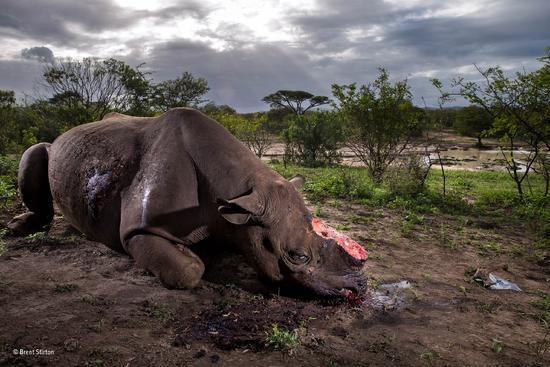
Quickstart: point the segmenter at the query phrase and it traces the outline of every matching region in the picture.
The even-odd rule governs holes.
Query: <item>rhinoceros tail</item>
[[[51,194],[48,176],[48,151],[51,144],[47,143],[39,143],[28,148],[23,154],[19,165],[18,180],[19,188],[23,202],[30,212],[15,217],[8,225],[14,232],[25,235],[34,232],[39,231],[51,223],[54,214],[52,194]]]

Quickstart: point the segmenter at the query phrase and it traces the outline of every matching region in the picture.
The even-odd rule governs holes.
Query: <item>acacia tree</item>
[[[407,80],[400,81],[393,84],[389,82],[389,75],[382,67],[375,81],[357,88],[356,84],[342,85],[332,84],[332,91],[338,102],[337,106],[345,122],[345,143],[365,165],[375,183],[380,183],[387,169],[409,145],[413,136],[417,135],[422,128],[423,118],[423,112],[412,105],[412,96]]]
[[[307,91],[285,90],[281,90],[264,97],[262,101],[269,104],[272,109],[285,109],[296,115],[302,115],[312,108],[330,103],[330,99],[325,96],[315,96]]]
[[[155,106],[162,111],[165,111],[171,108],[178,107],[195,107],[201,103],[207,101],[201,98],[210,90],[206,79],[200,78],[195,78],[190,72],[184,72],[180,77],[172,80],[168,80],[160,83],[155,86]]]
[[[53,94],[52,102],[74,108],[81,105],[88,113],[87,119],[98,120],[111,110],[130,110],[139,106],[148,98],[149,82],[145,73],[139,70],[140,65],[134,69],[122,61],[111,58],[103,60],[96,58],[85,58],[81,60],[66,59],[45,66],[43,73],[43,80],[42,85]]]

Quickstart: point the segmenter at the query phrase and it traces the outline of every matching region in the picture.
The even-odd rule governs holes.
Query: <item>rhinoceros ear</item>
[[[305,182],[305,178],[302,175],[298,174],[289,180],[289,182],[293,184],[296,189],[298,190],[303,186]]]
[[[257,192],[251,189],[243,194],[231,200],[217,199],[218,206],[218,211],[223,218],[232,224],[241,225],[247,223],[252,216],[259,216],[263,214],[264,210],[264,204]]]

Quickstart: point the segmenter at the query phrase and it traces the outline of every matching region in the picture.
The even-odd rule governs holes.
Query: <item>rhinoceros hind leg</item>
[[[189,289],[195,287],[200,280],[204,272],[204,265],[200,258],[187,248],[182,246],[177,246],[166,239],[155,235],[143,234],[139,234],[134,236],[127,240],[124,246],[126,250],[134,259],[139,266],[155,274],[167,288],[176,289]]]
[[[17,234],[25,235],[42,230],[51,223],[54,214],[52,197],[49,184],[48,175],[48,153],[49,143],[39,143],[28,148],[24,153],[19,163],[18,184],[22,199],[29,212],[18,216],[8,223],[8,227]]]

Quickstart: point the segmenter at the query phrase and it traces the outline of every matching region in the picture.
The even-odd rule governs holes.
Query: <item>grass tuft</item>
[[[267,333],[266,340],[266,345],[278,350],[287,350],[295,348],[299,343],[299,338],[297,330],[290,331],[283,329],[279,328],[278,324],[273,324],[272,329]]]

